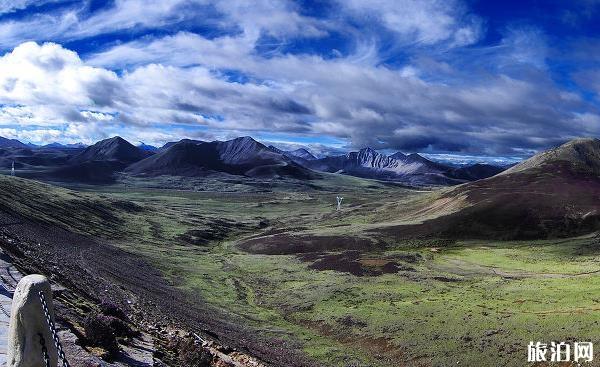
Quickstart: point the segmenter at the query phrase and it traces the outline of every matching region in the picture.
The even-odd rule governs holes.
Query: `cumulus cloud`
[[[115,73],[104,69],[91,67],[84,64],[75,52],[65,49],[59,45],[51,43],[40,45],[32,42],[22,44],[0,58],[0,99],[5,103],[23,104],[28,106],[41,105],[88,106],[104,107],[112,104],[111,96],[119,93],[118,79]]]

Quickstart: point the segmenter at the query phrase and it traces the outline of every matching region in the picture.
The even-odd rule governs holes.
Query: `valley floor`
[[[117,219],[111,226],[88,220],[88,229],[72,228],[103,239],[142,258],[161,271],[164,278],[201,308],[205,305],[224,314],[224,319],[247,331],[247,340],[237,339],[237,346],[249,345],[251,352],[271,363],[282,366],[283,355],[295,357],[284,365],[365,366],[450,366],[526,366],[528,342],[595,341],[600,320],[600,240],[594,235],[568,239],[537,241],[458,241],[436,238],[405,238],[381,234],[377,229],[419,222],[441,213],[420,210],[424,203],[434,202],[438,192],[416,190],[388,184],[331,175],[308,186],[292,182],[262,184],[240,181],[198,182],[172,191],[173,182],[157,181],[151,187],[136,180],[124,180],[113,186],[76,188],[91,197],[112,202]],[[335,196],[344,196],[342,211],[335,211]]]

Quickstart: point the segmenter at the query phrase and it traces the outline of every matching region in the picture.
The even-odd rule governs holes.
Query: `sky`
[[[561,1],[547,0],[494,1],[474,0],[224,0],[115,0],[111,1],[35,0],[0,0],[0,135],[35,143],[91,143],[117,134],[133,142],[158,145],[186,137],[204,140],[225,139],[247,135],[283,146],[307,146],[322,152],[350,150],[368,146],[385,151],[421,152],[440,157],[501,157],[520,158],[580,136],[600,136],[600,0]]]

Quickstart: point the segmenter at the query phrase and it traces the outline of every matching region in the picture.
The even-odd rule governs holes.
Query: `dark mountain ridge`
[[[29,146],[23,143],[16,139],[10,139],[2,137],[0,137],[0,148],[29,148]]]
[[[311,152],[304,148],[300,148],[295,150],[287,152],[290,155],[307,160],[315,160],[318,158],[311,153]]]
[[[75,164],[93,161],[114,161],[122,163],[126,165],[133,163],[148,157],[151,153],[136,147],[124,139],[118,136],[100,141],[86,148],[82,151],[71,158],[70,162]]]
[[[308,149],[302,148],[291,151],[284,151],[272,146],[267,147],[247,136],[226,141],[207,142],[189,139],[168,143],[159,149],[143,144],[137,147],[117,136],[86,147],[53,143],[43,146],[28,146],[15,140],[5,139],[0,141],[10,146],[0,151],[0,166],[9,170],[13,162],[23,175],[35,174],[36,178],[64,181],[77,181],[95,183],[113,182],[118,171],[139,175],[157,175],[166,174],[190,176],[211,174],[216,172],[259,177],[312,177],[316,174],[312,170],[351,175],[366,178],[397,181],[414,185],[452,185],[482,178],[498,173],[501,169],[479,165],[457,168],[433,162],[415,153],[406,155],[400,152],[387,156],[369,148],[341,155],[317,159]],[[145,161],[154,154],[162,153],[179,144],[183,146],[167,154],[161,154],[153,160]]]
[[[506,170],[502,167],[487,164],[477,163],[476,164],[450,169],[447,173],[448,176],[456,179],[468,181],[473,181],[494,176]]]
[[[305,148],[301,148],[291,151],[287,151],[279,149],[272,145],[267,148],[275,152],[283,155],[300,165],[307,167],[309,164],[309,162],[318,159],[314,155]]]
[[[94,183],[109,183],[115,181],[115,174],[121,171],[131,164],[152,155],[152,153],[134,146],[123,138],[118,136],[100,141],[88,147],[73,155],[68,161],[66,165],[57,168],[49,172],[48,176],[52,179],[60,181]]]
[[[51,148],[64,149],[82,149],[86,147],[86,145],[82,143],[66,144],[62,144],[57,142],[53,142],[55,143],[52,143],[40,146],[36,146],[36,148],[48,148],[53,149]]]
[[[188,142],[198,144],[204,143],[205,141],[190,139],[186,138],[178,141],[170,142],[165,143],[159,150],[165,150],[178,143],[183,142]]]
[[[290,177],[302,179],[309,179],[314,177],[314,173],[294,162],[286,156],[271,149],[249,137],[243,137],[225,141],[217,141],[201,143],[186,141],[181,141],[158,153],[128,167],[125,172],[135,175],[155,176],[164,175],[195,176],[202,176],[218,172],[255,177],[273,178],[278,177]]]

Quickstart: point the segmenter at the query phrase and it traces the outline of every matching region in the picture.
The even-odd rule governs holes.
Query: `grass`
[[[435,242],[397,242],[385,249],[363,253],[362,258],[393,260],[409,269],[393,274],[359,277],[343,272],[313,270],[295,255],[260,255],[243,252],[235,246],[245,238],[269,229],[276,229],[323,235],[365,235],[364,228],[412,221],[419,205],[436,199],[437,193],[420,192],[360,179],[327,175],[309,187],[296,182],[275,182],[268,189],[252,181],[186,182],[175,181],[182,190],[167,190],[163,186],[174,183],[162,178],[151,186],[136,180],[126,180],[117,185],[99,188],[78,187],[76,191],[53,188],[24,180],[17,181],[22,188],[10,194],[18,196],[19,210],[33,217],[42,211],[47,220],[109,239],[114,243],[149,259],[181,288],[233,315],[264,336],[296,341],[307,355],[328,366],[366,365],[381,366],[413,365],[522,366],[526,364],[526,350],[528,341],[595,341],[600,316],[600,277],[593,272],[600,270],[600,243],[592,236],[561,240],[518,242],[463,241],[435,249]],[[180,236],[194,230],[207,233],[220,228],[226,229],[201,245],[185,242]],[[345,197],[343,212],[335,213],[335,197],[339,193]],[[132,202],[144,210],[121,210],[118,202]],[[102,222],[106,210],[116,220],[109,226]],[[77,209],[96,205],[103,209],[90,213]],[[14,186],[14,182],[0,177],[1,187]],[[74,203],[68,215],[61,208],[64,203]],[[84,228],[76,221],[83,218],[90,224]],[[261,228],[262,221],[268,221],[268,228]],[[406,255],[412,255],[416,262],[409,261]],[[25,200],[32,195],[34,204]]]
[[[300,325],[319,325],[312,330],[326,330],[325,335],[343,341],[364,339],[366,345],[358,345],[368,351],[370,339],[385,339],[389,344],[387,349],[399,351],[408,360],[429,365],[448,365],[449,361],[467,365],[494,366],[500,361],[505,365],[521,366],[528,341],[594,340],[600,306],[595,290],[600,284],[600,278],[593,276],[573,278],[547,278],[542,275],[521,279],[508,279],[491,274],[462,277],[460,281],[450,283],[437,280],[433,277],[454,275],[448,271],[442,273],[426,268],[431,264],[458,257],[463,253],[467,259],[474,260],[469,248],[434,255],[423,263],[424,268],[417,272],[418,278],[413,280],[405,274],[370,277],[356,277],[347,274],[309,271],[293,259],[279,257],[273,261],[241,255],[232,259],[243,270],[245,279],[255,279],[248,283],[263,307],[277,310]],[[518,265],[510,249],[522,250],[521,244],[507,248],[496,245],[488,251],[518,268],[528,266],[532,259],[526,259]],[[580,271],[579,261],[564,262],[556,260],[567,274]],[[538,251],[560,252],[556,244],[538,245]],[[340,356],[330,355],[323,361],[327,365],[336,365]],[[311,345],[306,345],[307,352],[312,355],[318,354]],[[364,362],[377,365],[379,361],[372,356]],[[343,343],[354,349],[357,343]],[[349,326],[344,320],[352,320]],[[268,282],[263,278],[268,273]]]

